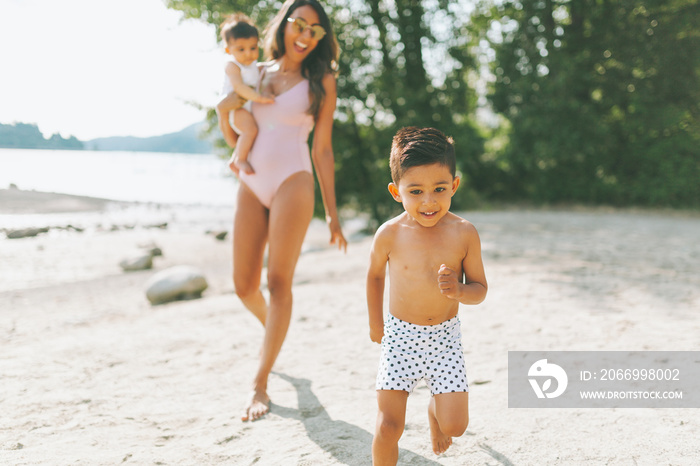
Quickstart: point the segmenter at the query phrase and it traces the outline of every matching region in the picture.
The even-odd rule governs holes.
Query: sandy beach
[[[364,283],[371,238],[346,230],[351,239],[346,256],[326,246],[327,232],[323,223],[314,220],[295,277],[293,322],[270,381],[271,413],[257,423],[239,421],[256,365],[263,329],[232,292],[230,237],[221,242],[205,232],[231,228],[232,208],[140,206],[116,206],[103,200],[73,199],[69,209],[61,196],[46,194],[39,202],[45,209],[30,208],[30,196],[1,197],[0,214],[12,214],[13,226],[42,223],[81,225],[82,232],[56,228],[32,238],[7,239],[0,233],[0,464],[93,464],[368,465],[376,411],[374,383],[380,347],[369,341]],[[692,465],[700,459],[700,412],[696,409],[508,409],[508,350],[698,350],[700,346],[700,218],[697,214],[603,209],[506,210],[460,213],[479,229],[490,290],[483,305],[461,307],[462,332],[470,386],[470,426],[445,454],[436,457],[431,450],[426,410],[430,394],[423,383],[409,398],[405,432],[399,444],[401,465]],[[144,295],[144,284],[157,271],[184,264],[201,268],[210,284],[201,299],[151,306]],[[124,273],[118,261],[147,244],[163,249],[152,270]],[[166,221],[167,228],[148,227]]]

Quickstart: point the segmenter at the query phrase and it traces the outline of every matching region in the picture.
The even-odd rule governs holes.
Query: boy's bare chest
[[[405,274],[415,279],[422,277],[431,280],[436,277],[440,266],[444,264],[456,271],[461,271],[462,263],[466,253],[463,245],[459,243],[457,235],[442,235],[436,238],[428,238],[409,234],[399,235],[389,257],[389,266],[392,275],[398,274],[403,275]]]

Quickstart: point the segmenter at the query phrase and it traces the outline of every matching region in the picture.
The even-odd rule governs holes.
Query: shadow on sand
[[[373,434],[354,425],[341,420],[332,420],[325,409],[311,389],[311,382],[306,379],[295,378],[281,373],[273,373],[291,384],[297,390],[298,409],[280,406],[273,403],[271,407],[274,413],[284,418],[294,419],[303,423],[309,438],[321,448],[329,453],[339,462],[349,465],[371,465],[371,446]],[[399,464],[434,466],[441,464],[405,449],[399,449]]]

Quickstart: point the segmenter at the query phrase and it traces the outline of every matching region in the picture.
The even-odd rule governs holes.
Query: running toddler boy
[[[403,204],[405,212],[382,225],[374,236],[367,278],[367,295],[371,341],[381,343],[381,358],[376,383],[378,407],[376,430],[372,447],[373,465],[396,465],[398,458],[398,443],[404,428],[407,397],[421,379],[425,379],[431,391],[428,413],[433,451],[437,454],[444,452],[452,443],[452,438],[464,434],[468,424],[468,385],[461,341],[460,321],[458,315],[459,304],[478,304],[485,299],[487,288],[478,233],[471,223],[450,212],[451,199],[460,184],[460,178],[456,176],[456,163],[453,141],[437,129],[409,127],[400,130],[393,139],[390,160],[392,179],[388,189],[396,201]],[[389,313],[384,319],[383,300],[387,262],[390,276]]]

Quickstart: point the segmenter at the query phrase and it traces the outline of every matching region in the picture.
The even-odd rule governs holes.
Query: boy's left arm
[[[467,252],[463,260],[462,265],[465,279],[462,283],[462,276],[452,269],[443,264],[441,266],[438,273],[438,280],[440,289],[442,294],[449,298],[457,300],[463,304],[479,304],[484,300],[488,289],[481,253],[481,246],[478,233],[473,225],[468,224],[463,235]]]

